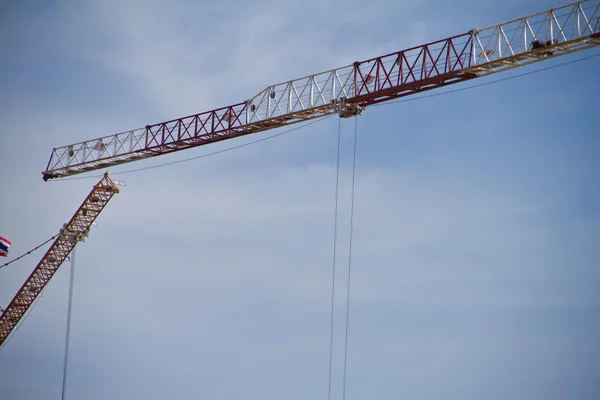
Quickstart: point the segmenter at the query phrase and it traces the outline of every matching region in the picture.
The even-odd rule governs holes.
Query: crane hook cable
[[[0,266],[0,268],[2,268],[30,254],[34,251],[38,249],[46,244],[52,240],[57,239],[55,238],[59,235],[55,235],[43,243],[25,253],[18,257]]]
[[[66,327],[66,334],[64,355],[63,370],[62,391],[61,400],[65,400],[67,376],[68,359],[70,344],[71,320],[72,311],[73,291],[74,280],[76,247],[73,248],[70,269],[69,289],[68,302],[67,316]]]
[[[333,352],[334,313],[335,293],[336,263],[337,244],[338,218],[339,186],[340,158],[341,130],[341,118],[338,118],[337,147],[336,173],[335,196],[334,226],[333,239],[332,275],[331,296],[330,325],[329,357],[329,367],[328,390],[328,400],[331,400],[332,374]]]
[[[338,217],[340,162],[341,124],[341,117],[338,123],[336,174],[335,197],[334,229],[332,267],[331,305],[330,316],[329,366],[328,391],[328,400],[331,400],[332,378],[333,350],[334,316],[335,292],[336,270],[337,239],[338,229]],[[346,295],[345,334],[344,345],[343,368],[343,400],[345,400],[346,392],[348,343],[349,323],[351,270],[352,258],[353,230],[356,168],[357,140],[357,124],[358,118],[355,116],[352,169],[351,198],[350,221],[349,244],[348,269]]]
[[[355,117],[354,142],[352,172],[351,197],[350,222],[349,242],[347,287],[346,310],[345,334],[343,377],[343,392],[342,399],[345,400],[346,396],[347,365],[348,343],[349,322],[350,302],[351,277],[352,257],[353,233],[354,208],[355,190],[356,161],[357,147],[357,129],[358,117]]]

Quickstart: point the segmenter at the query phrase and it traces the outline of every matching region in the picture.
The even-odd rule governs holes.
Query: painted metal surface
[[[255,96],[236,104],[182,118],[147,126],[143,128],[60,147],[53,149],[47,168],[42,172],[44,180],[63,177],[104,168],[280,127],[336,113],[343,117],[358,115],[369,105],[425,91],[587,49],[600,45],[600,0],[587,0],[577,2],[481,29],[475,29],[463,34],[301,78],[269,86]]]
[[[109,201],[119,190],[108,176],[108,174],[104,174],[103,178],[97,183],[68,223],[64,224],[58,236],[8,306],[0,316],[0,346],[2,345],[50,280],[61,265],[67,258],[78,242],[85,240],[93,223]]]

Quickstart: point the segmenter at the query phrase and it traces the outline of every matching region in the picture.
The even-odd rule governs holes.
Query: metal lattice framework
[[[119,190],[106,173],[103,178],[97,183],[68,223],[64,225],[56,239],[0,317],[0,346],[2,345],[52,277],[74,248],[78,242],[85,240],[93,223],[109,201]]]
[[[53,149],[47,168],[43,173],[44,180],[62,177],[138,160],[283,126],[336,113],[343,117],[358,115],[368,105],[429,90],[582,50],[600,45],[600,0],[588,0],[577,2],[482,29],[476,29],[460,35],[363,61],[340,68],[269,86],[255,96],[240,103],[182,118],[147,126],[141,129],[103,137]]]
[[[574,3],[503,23],[474,31],[474,39],[472,43],[471,62],[472,67],[467,69],[481,75],[497,72],[546,59],[552,56],[558,56],[594,47],[600,45],[600,1],[582,1]]]

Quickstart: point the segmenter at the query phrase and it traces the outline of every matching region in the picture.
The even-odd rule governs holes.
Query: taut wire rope
[[[350,300],[351,278],[352,256],[353,234],[354,205],[355,193],[356,158],[357,150],[357,127],[358,117],[355,117],[354,141],[353,150],[352,173],[351,196],[350,224],[349,243],[348,264],[347,287],[346,310],[344,351],[343,374],[343,392],[342,399],[345,400],[346,394],[347,368],[348,341],[349,325]]]
[[[63,375],[62,388],[62,395],[61,399],[64,400],[65,399],[66,389],[67,375],[68,359],[70,342],[71,318],[72,310],[73,288],[74,280],[75,262],[75,258],[76,248],[74,248],[71,254],[71,263],[68,302],[68,306],[66,328],[65,350],[64,355]]]
[[[335,291],[336,265],[337,239],[338,206],[339,194],[339,183],[340,161],[341,128],[341,117],[338,120],[337,145],[336,174],[335,195],[334,227],[333,238],[332,274],[331,297],[330,324],[329,358],[328,398],[328,400],[331,400],[332,376],[333,350],[334,315]]]
[[[25,253],[18,257],[0,266],[0,268],[2,268],[30,254],[34,251],[38,249],[46,244],[52,240],[53,240],[59,235],[54,235],[43,243]]]
[[[370,107],[382,106],[407,102],[421,100],[428,98],[440,96],[494,84],[549,70],[561,67],[600,56],[600,54],[594,54],[589,56],[581,58],[519,74],[503,78],[452,90],[436,93],[381,103],[371,105]],[[234,146],[213,152],[175,161],[139,168],[111,173],[114,175],[125,174],[168,166],[198,159],[226,152],[261,142],[275,138],[313,124],[333,116],[336,114],[331,114],[327,116],[315,120],[298,127],[293,128],[253,141]],[[102,174],[86,176],[55,179],[50,182],[54,182],[96,178],[101,178]]]

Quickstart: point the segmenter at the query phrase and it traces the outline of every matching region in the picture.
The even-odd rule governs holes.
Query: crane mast
[[[337,113],[342,117],[360,115],[367,106],[522,66],[595,47],[600,45],[600,0],[584,0],[480,29],[473,29],[455,36],[351,64],[343,67],[268,86],[256,95],[236,104],[189,116],[147,126],[139,129],[54,148],[43,176],[44,180],[59,178],[139,160],[284,126]]]
[[[52,277],[74,248],[78,242],[83,241],[87,238],[89,230],[93,223],[109,201],[120,190],[105,172],[103,177],[94,187],[68,223],[64,224],[58,236],[8,306],[0,316],[0,346],[2,345]]]

